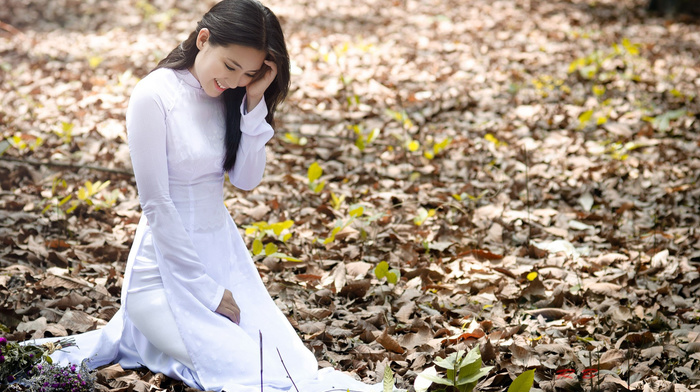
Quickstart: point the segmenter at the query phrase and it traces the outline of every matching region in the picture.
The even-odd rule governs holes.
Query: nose
[[[241,72],[236,72],[235,74],[228,78],[228,82],[230,83],[230,86],[245,87],[249,82],[249,78]]]

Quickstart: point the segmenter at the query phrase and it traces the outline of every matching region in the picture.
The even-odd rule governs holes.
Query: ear
[[[197,49],[202,50],[204,46],[204,44],[208,41],[210,34],[209,30],[206,28],[202,28],[198,33],[196,41]]]

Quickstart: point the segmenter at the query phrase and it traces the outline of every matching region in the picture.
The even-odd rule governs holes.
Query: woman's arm
[[[161,255],[158,266],[164,281],[169,278],[183,289],[191,293],[198,301],[211,310],[216,310],[224,294],[224,288],[207,275],[204,265],[200,261],[193,244],[186,231],[169,193],[168,168],[166,152],[166,112],[163,102],[157,94],[148,88],[146,83],[141,82],[135,88],[130,99],[126,117],[129,147],[141,205],[151,229],[156,250]]]
[[[238,188],[245,190],[250,190],[257,186],[262,179],[266,163],[266,157],[265,144],[274,136],[274,131],[264,118],[267,116],[267,107],[263,98],[255,107],[252,111],[246,113],[245,107],[247,99],[244,97],[241,107],[241,121],[240,126],[242,134],[234,166],[229,172],[229,178],[231,183]]]

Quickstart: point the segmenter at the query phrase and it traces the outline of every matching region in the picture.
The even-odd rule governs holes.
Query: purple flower
[[[30,353],[29,356],[29,358],[34,358],[34,354],[32,353]]]
[[[15,379],[15,377],[11,375],[7,376],[7,381],[9,382],[13,382]]]
[[[0,346],[5,346],[7,343],[7,339],[4,337],[0,337]]]
[[[5,361],[5,357],[2,355],[0,355],[0,363],[4,363]]]

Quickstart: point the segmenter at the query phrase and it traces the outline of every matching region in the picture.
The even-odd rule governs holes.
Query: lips
[[[222,92],[227,89],[225,88],[227,87],[221,86],[223,85],[216,79],[214,79],[215,83],[215,87],[220,91]]]

